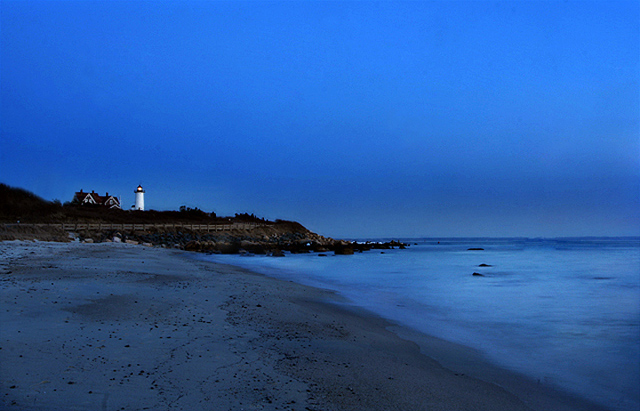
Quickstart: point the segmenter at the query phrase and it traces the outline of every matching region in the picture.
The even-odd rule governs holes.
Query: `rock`
[[[485,249],[482,248],[468,248],[468,251],[481,251]]]
[[[266,244],[255,241],[249,241],[245,240],[240,242],[240,248],[241,250],[245,250],[250,253],[255,254],[259,254],[263,255],[267,253],[267,250],[265,245]]]
[[[354,254],[354,250],[353,248],[341,247],[337,247],[334,251],[335,255],[352,255]]]
[[[353,249],[359,251],[357,252],[361,252],[368,251],[372,249],[372,245],[368,243],[364,244],[362,244],[354,242],[352,245]]]
[[[82,241],[85,243],[94,243],[94,240],[91,238],[87,238]]]
[[[200,251],[205,252],[216,250],[217,250],[219,245],[217,242],[213,241],[207,241],[203,239],[199,240],[193,240],[200,243]],[[239,251],[239,247],[238,247],[234,249],[236,253],[237,252]]]
[[[485,263],[481,264],[480,263],[479,267],[492,267],[492,265],[484,264]]]
[[[199,251],[201,248],[201,243],[198,241],[192,240],[194,241],[189,241],[186,245],[185,243],[184,250],[187,251]]]
[[[284,257],[285,255],[283,251],[281,250],[275,250],[271,252],[270,256],[275,257]]]
[[[475,272],[471,275],[476,276],[484,277],[484,275],[476,272]]]
[[[354,243],[349,242],[342,240],[340,241],[335,243],[333,249],[335,255],[350,255],[354,254]]]
[[[223,254],[237,254],[240,250],[240,243],[238,242],[218,242],[220,243],[216,243],[216,246],[219,251]]]

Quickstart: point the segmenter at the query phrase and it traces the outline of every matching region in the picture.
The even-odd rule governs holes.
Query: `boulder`
[[[241,247],[239,242],[220,242],[216,243],[216,248],[223,254],[237,254],[239,251]]]
[[[196,240],[188,242],[184,247],[184,250],[189,251],[199,251],[201,248],[201,243],[198,241],[194,241]]]
[[[275,250],[270,253],[270,256],[275,257],[284,257],[285,255],[283,251],[281,250]]]
[[[217,249],[216,247],[216,243],[211,241],[203,241],[201,242],[200,251],[209,252]]]
[[[476,272],[475,272],[471,275],[476,276],[484,277],[484,275]]]

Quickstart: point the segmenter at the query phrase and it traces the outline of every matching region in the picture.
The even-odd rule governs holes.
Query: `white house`
[[[108,191],[104,196],[99,195],[92,190],[91,193],[85,192],[81,188],[80,192],[76,192],[72,201],[72,203],[83,205],[89,205],[104,206],[110,208],[115,208],[120,209],[121,207],[120,201],[117,197],[109,195]]]

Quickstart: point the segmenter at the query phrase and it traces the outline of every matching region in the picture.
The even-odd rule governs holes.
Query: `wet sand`
[[[95,244],[26,242],[0,242],[0,408],[10,410],[411,410],[482,410],[577,409],[576,404],[550,397],[533,388],[524,399],[496,385],[445,368],[425,354],[430,348],[453,358],[463,355],[464,348],[423,336],[410,337],[418,343],[398,337],[403,331],[370,313],[345,307],[334,293],[256,274],[236,267],[200,261],[185,252],[115,243]]]

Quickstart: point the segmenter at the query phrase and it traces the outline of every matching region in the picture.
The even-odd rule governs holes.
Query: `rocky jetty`
[[[279,222],[279,223],[251,229],[209,233],[186,230],[157,230],[122,232],[110,230],[93,232],[82,231],[77,234],[79,240],[85,242],[119,242],[180,249],[187,251],[228,254],[250,254],[280,256],[284,256],[284,251],[292,253],[325,253],[331,251],[338,255],[348,255],[375,249],[405,248],[406,244],[397,241],[383,242],[369,242],[363,243],[337,240],[319,235],[294,222]]]

